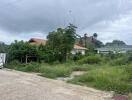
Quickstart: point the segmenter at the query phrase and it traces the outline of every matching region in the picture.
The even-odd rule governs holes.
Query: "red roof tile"
[[[74,47],[74,49],[85,50],[86,50],[88,49],[75,44]]]
[[[31,38],[29,41],[30,44],[35,45],[46,45],[47,41],[48,40],[34,38]]]
[[[29,41],[30,44],[35,45],[46,45],[47,41],[48,40],[34,38],[31,38]],[[74,49],[85,50],[87,50],[87,48],[82,47],[76,44],[74,45]]]

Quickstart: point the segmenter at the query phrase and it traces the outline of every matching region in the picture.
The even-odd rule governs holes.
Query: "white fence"
[[[6,53],[0,53],[0,68],[3,68],[4,63],[5,65],[6,59]]]

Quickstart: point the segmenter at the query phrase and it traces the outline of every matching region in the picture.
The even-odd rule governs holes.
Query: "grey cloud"
[[[114,34],[108,39],[113,39],[112,36],[114,35],[121,34],[125,34],[122,32],[130,33],[132,30],[129,25],[132,25],[129,23],[132,23],[131,19],[130,19],[126,22],[125,23],[121,21],[120,25],[118,27],[113,25],[118,21],[119,21],[124,18],[125,20],[126,16],[128,16],[132,17],[132,1],[130,0],[0,0],[0,29],[4,30],[10,34],[16,33],[16,34],[36,32],[43,33],[47,33],[50,31],[54,30],[58,27],[63,27],[71,23],[75,24],[78,28],[78,32],[81,33],[88,32],[90,33],[95,32],[99,32],[99,34],[103,39],[109,37],[109,34]],[[121,24],[123,24],[128,25],[125,27],[121,26]]]
[[[2,6],[2,0],[0,3],[2,7],[1,6],[0,15],[1,15],[0,20],[0,24],[1,28],[3,28],[9,31],[18,32],[23,32],[32,31],[30,32],[39,31],[46,31],[55,27],[56,25],[57,27],[60,23],[58,19],[60,17],[56,15],[60,13],[59,9],[58,11],[54,10],[57,9],[58,9],[59,6],[55,5],[47,5],[49,4],[48,2],[46,3],[41,0],[39,0],[36,2],[32,2],[32,0],[23,0],[22,2],[18,2],[12,3],[10,0],[10,3],[5,3]]]
[[[0,24],[1,28],[3,28],[9,31],[18,32],[32,31],[30,32],[39,31],[48,31],[55,28],[59,26],[67,25],[70,22],[77,24],[78,27],[80,27],[80,29],[86,28],[95,24],[103,20],[113,20],[117,18],[115,17],[119,17],[120,14],[124,13],[123,9],[127,9],[129,8],[128,4],[126,8],[124,5],[125,3],[129,4],[129,0],[128,2],[125,2],[126,0],[100,0],[54,0],[55,1],[51,0],[25,0],[1,0],[0,3],[1,10],[0,11]],[[71,13],[69,12],[70,10],[71,12]]]

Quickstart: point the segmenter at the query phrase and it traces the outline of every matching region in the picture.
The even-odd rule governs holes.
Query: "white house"
[[[70,52],[74,55],[78,53],[82,53],[80,54],[85,55],[85,53],[87,49],[88,48],[85,48],[75,44],[73,50]]]

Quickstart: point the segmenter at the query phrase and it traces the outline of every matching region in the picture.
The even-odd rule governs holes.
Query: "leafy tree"
[[[20,61],[21,62],[25,62],[26,58],[26,55],[33,56],[39,57],[38,56],[38,48],[37,50],[36,46],[31,45],[27,42],[21,41],[17,42],[19,41],[16,41],[9,46],[8,59],[9,61],[16,60]]]
[[[49,44],[47,44],[50,49],[54,51],[52,52],[55,54],[53,54],[56,58],[57,59],[60,61],[66,61],[67,57],[67,56],[71,51],[72,50],[75,43],[76,35],[75,37],[76,29],[75,31],[76,27],[74,25],[70,24],[69,26],[64,29],[60,28],[57,29],[57,31],[50,32],[48,36],[47,35],[48,43]]]
[[[95,46],[96,48],[100,48],[100,47],[104,46],[103,42],[102,42],[98,40],[95,41]]]
[[[92,40],[92,41],[88,43],[88,49],[89,47],[90,51],[94,51],[96,49],[94,48],[99,48],[103,46],[104,46],[103,42],[101,42],[101,41],[97,39],[98,35],[97,33],[94,33],[92,37],[91,36]]]
[[[73,25],[71,24],[66,28],[64,34],[65,32],[64,37],[63,44],[64,42],[63,47],[63,49],[62,49],[64,57],[64,61],[65,59],[66,61],[67,53],[70,53],[73,48],[73,47],[75,43],[76,35],[75,37],[76,31],[75,29],[78,28]]]
[[[38,55],[40,60],[45,62],[50,63],[54,62],[56,60],[53,50],[52,50],[47,46],[40,45],[38,48]]]
[[[96,34],[95,32],[93,35],[94,38],[97,38],[98,36],[97,32]]]
[[[6,43],[0,42],[0,53],[7,53],[8,49],[8,45],[4,44]]]

